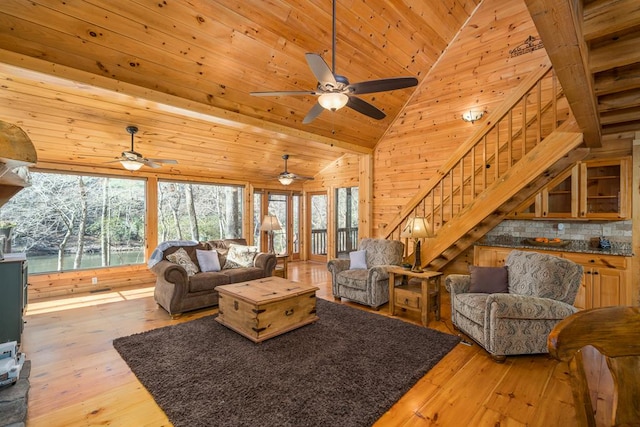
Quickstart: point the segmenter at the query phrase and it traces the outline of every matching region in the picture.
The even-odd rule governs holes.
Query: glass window
[[[4,225],[10,225],[9,231],[3,231],[9,236],[4,247],[12,252],[25,252],[29,263],[29,273],[37,273],[144,263],[145,223],[145,180],[136,179],[54,173],[30,172],[31,185],[21,191],[0,208],[0,222]]]
[[[243,217],[243,186],[184,183],[161,181],[158,184],[158,241],[177,240],[189,240],[202,241],[229,238],[244,238],[242,229]]]

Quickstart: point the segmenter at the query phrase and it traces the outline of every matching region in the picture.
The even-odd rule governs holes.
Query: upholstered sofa
[[[509,355],[548,353],[547,338],[550,332],[559,321],[578,311],[573,305],[582,279],[583,267],[567,259],[541,253],[513,250],[506,259],[505,267],[471,267],[471,275],[452,274],[446,278],[445,285],[451,296],[451,317],[453,325],[487,350],[497,362],[502,362]]]
[[[218,305],[218,292],[214,290],[216,286],[263,278],[271,276],[276,264],[275,254],[257,252],[251,255],[252,259],[251,265],[246,267],[239,267],[227,262],[227,256],[233,245],[240,245],[239,248],[246,246],[246,239],[226,239],[203,242],[165,242],[157,247],[149,261],[149,268],[156,276],[156,284],[154,293],[155,301],[172,316],[189,311]],[[187,254],[189,259],[197,268],[197,272],[192,271],[188,272],[194,266],[180,264],[174,254],[182,249]],[[208,265],[213,260],[217,271],[205,271],[213,268],[203,268],[205,260]],[[217,264],[212,258],[213,254],[217,255]],[[212,250],[217,251],[212,254]]]
[[[389,300],[389,276],[386,268],[392,265],[399,265],[402,261],[404,246],[403,242],[384,239],[364,238],[359,242],[358,250],[350,254],[350,259],[333,259],[328,262],[328,269],[331,273],[332,279],[332,291],[335,299],[345,298],[377,309]],[[356,264],[353,255],[359,251],[363,258]]]

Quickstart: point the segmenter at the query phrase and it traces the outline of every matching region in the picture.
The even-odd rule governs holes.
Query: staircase
[[[421,256],[423,267],[438,271],[500,222],[519,204],[539,191],[555,177],[589,152],[588,148],[577,148],[583,141],[583,135],[579,131],[551,65],[546,63],[541,69],[522,82],[518,89],[485,121],[483,126],[463,144],[442,167],[435,176],[387,226],[386,238],[402,240],[401,232],[410,217],[427,217],[433,236],[422,247]],[[405,241],[405,246],[409,249],[411,242]]]

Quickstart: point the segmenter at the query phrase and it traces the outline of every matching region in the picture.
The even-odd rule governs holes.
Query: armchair
[[[360,241],[358,249],[366,251],[366,269],[350,269],[351,263],[349,259],[333,259],[328,262],[328,269],[331,273],[332,279],[332,291],[335,299],[345,298],[377,309],[388,301],[389,295],[389,276],[386,268],[391,265],[399,265],[402,261],[404,246],[403,242],[383,239],[364,238]]]
[[[488,351],[496,361],[503,362],[508,355],[547,353],[547,337],[555,325],[561,320],[578,311],[573,304],[582,279],[583,267],[569,260],[541,253],[513,250],[508,256],[505,264],[508,272],[508,291],[504,293],[493,293],[471,292],[471,276],[452,274],[447,277],[445,285],[451,296],[451,316],[453,325]]]

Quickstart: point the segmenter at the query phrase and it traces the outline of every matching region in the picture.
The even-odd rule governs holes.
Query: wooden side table
[[[286,279],[288,278],[288,261],[289,257],[285,254],[276,255],[276,266],[272,275]]]
[[[440,286],[442,273],[431,271],[415,272],[398,267],[388,267],[389,279],[389,313],[394,317],[396,308],[400,308],[412,311],[420,312],[422,324],[428,326],[428,315],[429,311],[435,311],[435,320],[440,320]],[[402,284],[396,286],[395,281],[396,275],[403,275]],[[409,278],[417,278],[421,280],[419,285],[410,282]],[[433,300],[433,307],[430,307],[431,300]]]

